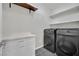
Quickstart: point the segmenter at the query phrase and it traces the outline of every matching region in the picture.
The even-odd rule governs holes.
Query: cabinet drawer
[[[13,47],[12,45],[12,47],[8,47],[4,46],[3,51],[3,56],[13,56],[17,54],[18,52],[18,48],[17,47]]]
[[[17,40],[12,40],[14,41],[6,41],[5,44],[5,48],[12,47],[16,47],[17,45]]]
[[[18,46],[21,47],[19,46],[24,46],[35,45],[35,39],[31,38],[27,39],[23,39],[23,41],[17,43]]]
[[[21,56],[26,56],[35,55],[35,51],[34,47],[29,45],[30,46],[26,45],[28,46],[22,46],[18,48],[19,54]]]

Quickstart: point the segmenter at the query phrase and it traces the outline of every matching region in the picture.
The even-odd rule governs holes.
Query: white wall
[[[46,18],[46,16],[43,11],[41,7],[38,7],[38,10],[35,12],[29,13],[29,10],[15,5],[13,3],[11,8],[10,9],[8,4],[3,4],[3,37],[4,37],[14,34],[18,33],[31,32],[35,34],[36,36],[36,49],[42,46],[43,46],[43,29],[48,27],[48,21],[45,21],[49,18]],[[37,3],[36,5],[38,6]]]
[[[2,40],[2,4],[0,2],[0,43]],[[2,54],[2,47],[0,47],[0,57]]]
[[[2,4],[0,2],[0,43],[2,39]]]
[[[52,24],[50,24],[50,27],[55,28],[79,28],[79,12],[69,15],[63,17],[63,16],[59,18],[58,16],[57,18],[52,20]]]
[[[79,21],[79,12],[75,13],[68,15],[70,14],[64,15],[63,13],[63,16],[54,18],[55,19],[51,19],[51,24],[55,24],[68,22]]]
[[[50,27],[55,28],[79,28],[79,21],[74,21],[76,22],[71,22],[58,24],[50,25]]]
[[[50,22],[51,22],[50,27],[55,28],[79,28],[79,6],[76,7],[71,9],[65,12],[61,13],[57,15],[55,16],[57,17],[52,18]],[[61,10],[61,12],[62,12],[62,11]]]
[[[51,19],[51,22],[50,27],[55,28],[79,28],[79,12],[69,15],[69,13],[67,16],[57,17],[55,19]]]

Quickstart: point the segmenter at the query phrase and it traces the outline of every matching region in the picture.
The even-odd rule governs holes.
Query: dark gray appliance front
[[[79,29],[59,29],[57,30],[57,34],[56,47],[56,54],[60,56],[79,56]]]
[[[50,51],[54,53],[56,52],[56,29],[48,28],[50,29],[45,29],[44,32],[44,48],[45,48]]]

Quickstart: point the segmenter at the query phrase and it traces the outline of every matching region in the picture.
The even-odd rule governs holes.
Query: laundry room
[[[0,56],[79,56],[79,39],[78,41],[79,37],[79,3],[0,3]]]

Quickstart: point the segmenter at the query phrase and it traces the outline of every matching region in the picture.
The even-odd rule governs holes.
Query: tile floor
[[[36,50],[36,56],[58,56],[56,54],[51,52],[44,48],[39,48],[41,49]]]

